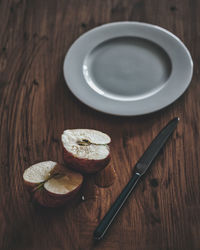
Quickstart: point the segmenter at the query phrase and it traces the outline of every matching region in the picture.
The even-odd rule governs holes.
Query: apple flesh
[[[57,163],[52,161],[45,161],[33,165],[28,168],[24,171],[23,176],[24,183],[30,191],[36,187],[41,183],[48,179],[50,175],[50,172],[56,167]]]
[[[27,187],[33,192],[33,198],[37,201],[42,205],[48,207],[55,207],[60,206],[64,204],[68,201],[72,199],[78,192],[82,184],[83,180],[83,176],[76,172],[70,170],[63,166],[51,161],[47,161],[45,162],[41,162],[33,165],[27,169],[25,171],[23,175],[24,182]]]
[[[90,129],[70,129],[64,131],[61,138],[62,139],[64,158],[65,163],[71,168],[82,173],[90,174],[101,170],[107,166],[110,161],[110,149],[108,145],[111,141],[110,137],[106,134],[102,132],[96,130]]]

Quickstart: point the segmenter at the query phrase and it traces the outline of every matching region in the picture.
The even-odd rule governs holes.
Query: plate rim
[[[168,106],[177,100],[186,90],[189,86],[191,82],[193,74],[193,61],[190,53],[186,46],[181,40],[181,39],[171,32],[157,25],[143,22],[127,21],[120,21],[118,22],[114,22],[103,24],[99,26],[93,28],[79,36],[71,45],[66,54],[64,59],[63,70],[65,81],[69,89],[76,98],[83,103],[88,106],[96,110],[107,114],[119,116],[134,116],[143,115],[155,112],[160,110]],[[82,42],[82,39],[85,39],[85,37],[90,36],[91,33],[98,32],[98,31],[108,27],[108,28],[112,28],[112,26],[119,26],[122,25],[126,25],[146,27],[152,29],[152,28],[156,30],[156,32],[159,31],[164,32],[168,36],[174,39],[183,51],[188,58],[186,61],[190,67],[188,69],[188,76],[187,83],[185,83],[184,87],[181,92],[178,93],[175,98],[171,98],[174,100],[168,102],[167,104],[161,105],[158,104],[156,108],[151,109],[144,112],[129,112],[127,113],[123,111],[124,112],[115,112],[106,110],[103,106],[103,104],[101,108],[96,107],[96,106],[89,103],[81,98],[79,94],[75,91],[73,89],[71,85],[71,81],[69,78],[69,73],[67,69],[67,62],[69,65],[69,61],[74,48],[76,44]],[[159,44],[158,45],[168,54],[168,51]],[[114,102],[121,103],[121,101],[114,100],[116,101]],[[153,41],[150,39],[149,37],[149,41]],[[102,40],[106,42],[106,39]],[[129,102],[124,101],[127,103]],[[87,54],[84,55],[87,56]],[[126,36],[121,36],[124,37]],[[81,72],[80,75],[82,74]],[[133,102],[135,101],[130,101]]]

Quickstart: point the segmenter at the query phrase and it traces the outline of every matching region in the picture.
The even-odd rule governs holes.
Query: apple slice
[[[56,162],[50,161],[45,161],[33,165],[26,169],[23,174],[23,177],[25,185],[27,186],[29,190],[31,190],[36,187],[41,183],[48,179],[50,176],[50,172],[54,169],[57,164]]]
[[[106,134],[96,130],[90,129],[69,129],[64,131],[61,138],[64,150],[64,160],[68,165],[71,168],[80,172],[89,174],[94,173],[102,169],[107,166],[110,160],[110,150],[108,145],[111,141],[111,138]]]
[[[114,168],[110,163],[108,166],[107,166],[102,170],[97,173],[96,174],[94,180],[95,180],[95,184],[99,187],[103,187],[104,188],[109,187],[113,184],[116,179],[117,176]]]
[[[23,175],[24,182],[27,187],[33,192],[33,197],[42,205],[48,207],[55,207],[60,206],[64,204],[73,198],[80,188],[83,181],[83,176],[76,172],[70,170],[63,166],[51,161],[47,161],[45,162],[41,162],[33,165],[27,169],[25,171]]]

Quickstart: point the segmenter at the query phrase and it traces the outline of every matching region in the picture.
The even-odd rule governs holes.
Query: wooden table
[[[60,249],[73,250],[106,249],[167,250],[195,250],[200,249],[200,137],[200,97],[199,71],[200,53],[200,2],[185,0],[168,1],[160,0],[112,0],[42,0],[29,1],[17,0],[1,0],[0,6],[0,146],[0,249],[38,250],[43,249],[56,250]],[[115,117],[94,111],[77,100],[66,87],[62,70],[64,56],[75,39],[88,30],[102,24],[119,20],[141,21],[159,25],[174,33],[186,44],[192,55],[195,65],[193,78],[189,89],[174,103],[160,112],[138,117]],[[111,187],[104,189],[91,184],[86,193],[86,200],[82,201],[78,198],[65,207],[57,209],[46,209],[32,203],[22,181],[23,171],[33,163],[51,159],[59,162],[63,162],[60,137],[63,130],[68,128],[92,128],[106,132],[112,137],[112,163],[116,170],[117,179]],[[146,177],[137,187],[102,241],[96,244],[92,241],[92,232],[129,179],[134,165],[153,138],[166,123],[175,116],[179,116],[181,120],[175,133],[153,165]]]

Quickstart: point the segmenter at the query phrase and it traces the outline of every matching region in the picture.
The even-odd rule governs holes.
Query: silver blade
[[[147,170],[162,148],[168,139],[175,129],[180,118],[176,117],[167,124],[160,132],[155,138],[146,150],[136,165],[135,169],[138,174],[143,175]]]

